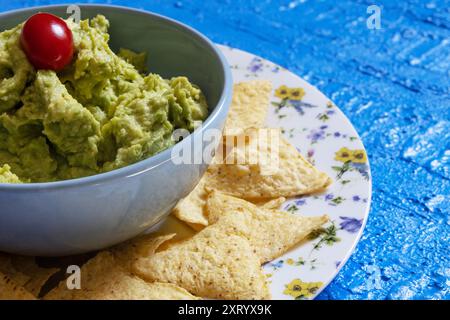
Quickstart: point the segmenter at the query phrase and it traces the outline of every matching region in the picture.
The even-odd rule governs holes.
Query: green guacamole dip
[[[22,25],[0,33],[0,183],[45,182],[69,179],[102,173],[131,164],[151,156],[173,145],[171,135],[174,129],[183,128],[191,131],[209,115],[207,105],[201,90],[184,77],[165,79],[156,74],[145,74],[146,55],[123,49],[116,55],[108,46],[108,20],[100,15],[90,20],[84,20],[78,24],[68,21],[68,26],[72,30],[76,52],[72,63],[59,73],[48,70],[35,70],[21,49],[19,41]]]

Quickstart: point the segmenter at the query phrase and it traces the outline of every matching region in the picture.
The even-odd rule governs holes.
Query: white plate
[[[271,127],[281,127],[289,141],[310,161],[321,170],[327,172],[334,181],[327,191],[321,194],[290,199],[281,208],[294,214],[311,215],[329,214],[331,221],[325,228],[326,232],[310,240],[272,262],[266,264],[264,268],[269,280],[273,299],[311,299],[318,295],[335,276],[351,255],[361,235],[368,217],[371,195],[371,180],[369,164],[362,142],[352,125],[342,112],[323,94],[304,80],[280,66],[249,53],[236,49],[220,46],[230,65],[235,82],[248,81],[252,79],[264,79],[272,81],[274,89],[270,100],[271,104],[266,124]]]

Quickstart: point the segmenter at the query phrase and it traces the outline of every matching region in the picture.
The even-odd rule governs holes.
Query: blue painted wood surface
[[[353,255],[336,278],[318,299],[450,299],[449,211],[450,207],[450,2],[441,0],[377,1],[348,0],[334,1],[289,0],[285,1],[237,0],[197,0],[161,1],[119,0],[105,2],[150,10],[175,18],[196,28],[216,42],[247,50],[282,65],[303,77],[333,99],[350,119],[363,139],[369,155],[373,178],[373,201],[369,220],[362,239]],[[381,7],[381,30],[369,30],[366,25],[367,7],[373,3]],[[58,1],[0,1],[0,10],[4,11],[29,6],[57,3]]]

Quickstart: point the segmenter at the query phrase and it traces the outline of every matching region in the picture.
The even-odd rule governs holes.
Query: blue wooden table
[[[449,223],[450,195],[450,1],[441,0],[377,1],[348,0],[334,1],[288,0],[284,1],[240,0],[198,0],[160,1],[120,0],[104,2],[149,10],[175,18],[196,28],[217,42],[246,50],[278,63],[303,77],[333,99],[350,119],[363,139],[369,155],[373,178],[373,203],[368,224],[355,252],[336,278],[318,299],[450,299],[450,227]],[[11,1],[0,0],[0,11],[59,2],[34,0]],[[375,3],[380,9],[380,29],[369,29],[367,7]]]

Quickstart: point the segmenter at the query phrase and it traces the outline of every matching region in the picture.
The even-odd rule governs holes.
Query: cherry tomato
[[[31,64],[37,69],[49,69],[57,71],[62,69],[71,62],[74,51],[72,32],[68,27],[65,21],[54,15],[46,13],[39,13],[30,17],[25,23],[22,30],[20,40],[22,48]]]

